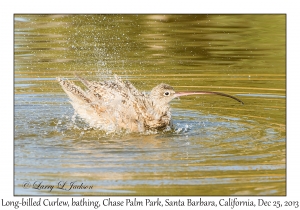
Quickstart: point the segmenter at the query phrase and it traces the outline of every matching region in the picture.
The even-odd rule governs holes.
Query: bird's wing
[[[138,96],[144,96],[144,94],[138,91],[130,82],[126,81],[122,81],[121,78],[116,75],[114,75],[115,80],[105,81],[101,82],[89,81],[77,75],[76,76],[87,88],[86,94],[92,101],[96,101],[100,100],[103,102],[112,101],[113,99],[116,103],[117,101],[121,102],[124,102],[124,99],[127,103],[127,104],[136,100]]]
[[[90,103],[91,101],[86,94],[80,87],[75,85],[72,81],[66,80],[62,80],[61,78],[57,77],[57,81],[59,82],[63,89],[67,94],[72,101],[74,101],[78,100],[84,103]]]
[[[86,92],[72,82],[67,80],[57,79],[71,100],[71,103],[78,114],[90,124],[95,125],[105,126],[110,125],[142,131],[144,128],[144,123],[147,117],[146,108],[144,103],[147,102],[145,95],[137,90],[130,82],[123,82],[119,77],[115,76],[115,80],[105,81],[101,82],[89,81],[76,75],[76,76],[87,88]]]
[[[57,78],[57,79],[62,87],[63,89],[71,100],[72,101],[72,105],[77,104],[77,106],[82,105],[80,106],[84,106],[88,105],[92,107],[98,114],[105,111],[105,107],[101,106],[101,103],[96,103],[95,98],[91,97],[91,95],[86,92],[76,85],[71,81],[67,80],[62,80],[61,78]]]

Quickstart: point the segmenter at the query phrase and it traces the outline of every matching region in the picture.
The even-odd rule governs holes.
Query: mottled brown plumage
[[[121,129],[125,129],[131,132],[144,132],[145,130],[162,129],[170,125],[171,123],[171,116],[169,102],[176,97],[187,95],[200,94],[215,94],[232,98],[242,103],[243,102],[234,97],[223,93],[203,91],[181,92],[175,93],[174,89],[169,85],[163,83],[158,85],[151,90],[150,94],[140,93],[129,81],[122,81],[119,77],[115,75],[113,80],[100,82],[90,81],[78,76],[75,76],[87,87],[86,92],[72,82],[68,80],[57,79],[64,90],[71,100],[71,103],[77,114],[87,122],[90,126],[99,128],[108,131],[115,131]]]

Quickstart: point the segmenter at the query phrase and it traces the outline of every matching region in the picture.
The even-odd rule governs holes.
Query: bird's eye
[[[168,91],[164,93],[164,96],[169,96],[170,95],[170,91],[169,93]]]

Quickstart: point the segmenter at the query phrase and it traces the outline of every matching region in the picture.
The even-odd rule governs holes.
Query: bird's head
[[[174,98],[175,92],[172,86],[162,83],[153,88],[150,93],[150,98],[156,103],[158,103],[162,105],[166,105]]]
[[[163,105],[167,105],[171,100],[177,97],[191,95],[192,95],[213,94],[221,96],[223,96],[231,98],[243,104],[243,102],[239,99],[235,97],[224,93],[207,91],[191,91],[179,92],[175,92],[172,86],[162,83],[153,88],[150,94],[150,98],[157,104]]]

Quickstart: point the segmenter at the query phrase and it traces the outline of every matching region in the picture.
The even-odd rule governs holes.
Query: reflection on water
[[[136,195],[285,195],[285,99],[285,15],[15,15],[15,195],[55,194],[113,195],[121,194]],[[109,134],[90,127],[75,114],[67,98],[54,78],[58,76],[74,79],[73,72],[94,80],[103,80],[117,74],[130,81],[142,91],[148,91],[162,81],[173,86],[175,90],[205,90],[223,92],[239,97],[246,105],[241,105],[235,101],[223,97],[209,96],[188,96],[171,102],[174,129],[162,132],[138,134],[113,133]],[[93,186],[92,190],[86,189],[61,190],[56,188],[51,191],[23,187],[26,180],[32,184],[36,181],[56,185],[61,181],[69,186],[72,181],[89,186]]]

